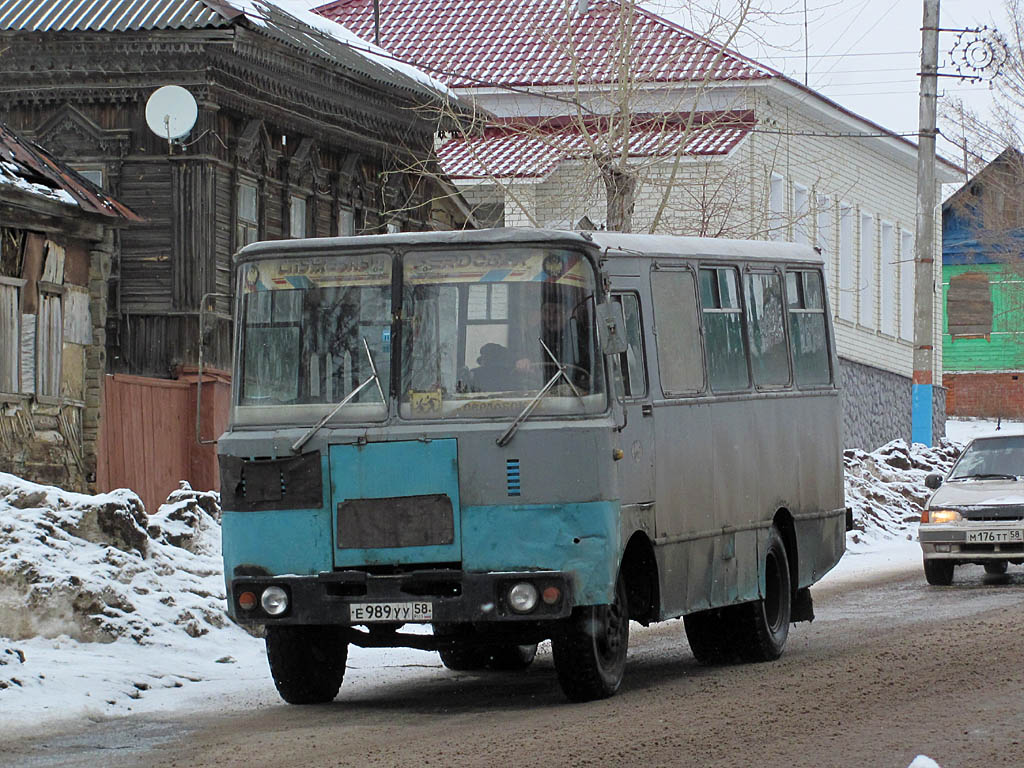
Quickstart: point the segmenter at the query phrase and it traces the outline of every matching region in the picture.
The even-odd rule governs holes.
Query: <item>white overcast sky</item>
[[[806,0],[808,35],[804,34],[804,0],[761,0],[761,7],[774,11],[772,18],[756,25],[768,46],[748,38],[737,42],[737,50],[800,81],[805,81],[805,38],[808,51],[806,67],[808,85],[836,102],[896,133],[914,133],[918,127],[918,100],[923,0]],[[941,28],[1005,27],[1003,0],[940,0],[940,24]],[[988,83],[971,84],[944,77],[939,80],[939,97],[956,96],[981,110],[988,104]],[[954,72],[956,33],[940,33],[939,72]],[[669,0],[652,0],[644,5],[689,27],[685,13],[678,12],[680,5]],[[960,160],[950,146],[940,144],[940,151],[955,162]],[[736,3],[720,0],[719,6],[726,11]],[[693,31],[702,31],[694,21]]]

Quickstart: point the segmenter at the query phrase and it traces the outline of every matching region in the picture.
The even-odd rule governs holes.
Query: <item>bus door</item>
[[[621,432],[620,445],[625,455],[617,464],[622,505],[636,505],[643,509],[651,509],[654,501],[654,419],[647,373],[640,294],[632,290],[613,293],[612,300],[622,305],[628,345],[626,351],[614,357],[612,363],[618,397],[622,397],[626,424]]]

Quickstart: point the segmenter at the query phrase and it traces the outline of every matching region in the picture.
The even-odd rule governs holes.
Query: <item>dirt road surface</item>
[[[975,566],[957,570],[957,582],[950,588],[927,587],[919,569],[813,589],[817,618],[812,624],[794,625],[784,657],[774,663],[710,668],[694,662],[680,620],[643,629],[634,624],[625,683],[613,699],[579,705],[567,704],[558,688],[549,651],[541,654],[529,671],[518,673],[456,673],[432,666],[396,682],[346,696],[345,686],[332,705],[309,707],[275,706],[263,709],[162,720],[141,717],[97,723],[86,729],[0,745],[0,765],[33,768],[64,766],[174,766],[178,768],[290,766],[458,766],[488,768],[511,766],[701,766],[749,768],[907,767],[917,754],[927,754],[946,768],[1024,766],[1024,568],[1012,566],[1008,577],[991,577]]]

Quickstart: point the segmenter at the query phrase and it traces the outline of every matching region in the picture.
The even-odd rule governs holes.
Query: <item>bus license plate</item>
[[[428,622],[432,620],[432,603],[427,601],[414,601],[416,602],[372,603],[358,603],[350,604],[350,621],[354,623],[379,622]]]
[[[1011,530],[989,530],[971,531],[967,532],[966,539],[966,543],[1019,543],[1024,542],[1024,532],[1020,529],[1015,529]]]

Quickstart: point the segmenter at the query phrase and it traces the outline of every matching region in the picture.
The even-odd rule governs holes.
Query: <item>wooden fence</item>
[[[186,369],[178,379],[167,380],[117,374],[105,376],[103,405],[97,452],[97,488],[100,492],[124,487],[135,491],[141,498],[148,512],[154,513],[183,479],[197,490],[220,490],[215,444],[198,445],[195,433],[197,376],[195,370]],[[230,379],[226,373],[203,371],[202,414],[203,439],[216,439],[226,428],[230,399]]]

